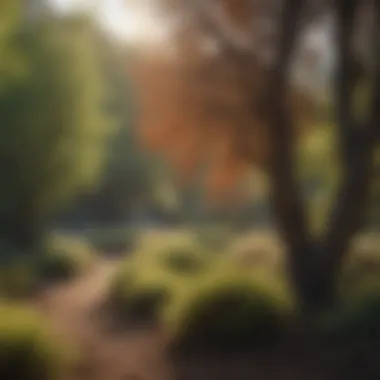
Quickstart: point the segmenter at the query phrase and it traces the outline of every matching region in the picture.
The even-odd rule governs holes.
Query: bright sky
[[[124,39],[136,42],[140,42],[162,37],[162,31],[159,27],[158,18],[154,13],[154,6],[155,0],[50,0],[61,9],[65,11],[77,8],[87,8],[96,13],[99,19],[111,32]]]

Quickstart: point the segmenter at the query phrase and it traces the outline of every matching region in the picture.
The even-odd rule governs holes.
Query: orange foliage
[[[153,53],[142,57],[135,68],[135,76],[139,108],[139,130],[141,141],[146,148],[161,155],[174,165],[183,180],[192,180],[197,175],[199,167],[208,163],[209,171],[206,186],[214,194],[229,194],[244,176],[253,164],[265,168],[270,158],[270,144],[265,124],[259,115],[259,101],[266,86],[268,75],[268,68],[252,56],[239,66],[227,57],[209,52],[202,48],[203,37],[196,28],[188,28],[171,41],[176,49],[174,55]],[[249,18],[248,2],[244,0],[221,0],[232,18],[243,25]],[[302,95],[294,94],[289,99],[289,105],[295,114],[302,117],[309,115],[310,108],[306,107],[307,101]]]

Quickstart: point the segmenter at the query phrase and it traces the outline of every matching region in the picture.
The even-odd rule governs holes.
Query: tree
[[[279,229],[287,246],[287,259],[290,275],[304,315],[309,317],[331,305],[335,295],[335,282],[340,265],[352,238],[364,224],[372,179],[374,175],[373,154],[379,138],[380,55],[379,46],[380,7],[378,2],[353,0],[317,1],[287,0],[256,1],[242,0],[196,1],[166,0],[168,20],[173,26],[173,48],[164,59],[157,55],[149,57],[146,71],[139,67],[142,109],[141,124],[143,138],[149,143],[149,147],[170,156],[174,163],[185,169],[193,168],[205,157],[214,159],[209,176],[212,186],[223,189],[237,182],[241,175],[254,165],[267,172],[271,185],[271,200]],[[321,52],[309,49],[307,35],[315,36],[315,30],[330,25],[332,20],[336,30],[334,42],[337,58],[332,100],[336,118],[333,132],[339,145],[339,182],[330,215],[321,234],[315,237],[311,232],[306,217],[306,210],[297,173],[297,142],[309,131],[308,122],[314,114],[313,104],[317,101],[312,95],[319,89],[314,86],[309,91],[299,73],[307,73],[303,77],[312,77]],[[352,102],[360,79],[372,84],[365,116],[359,117]]]
[[[114,222],[122,222],[134,216],[135,207],[147,203],[152,196],[152,192],[154,185],[154,164],[147,154],[139,149],[134,131],[134,102],[132,82],[125,67],[125,58],[129,61],[133,61],[132,51],[125,54],[112,45],[112,41],[103,41],[103,47],[104,69],[108,83],[109,106],[113,114],[118,121],[118,128],[108,147],[107,161],[101,185],[95,195],[99,200],[103,197],[104,210]]]
[[[16,22],[9,42],[14,50],[23,56],[27,71],[23,78],[13,82],[0,93],[0,163],[1,167],[0,214],[1,232],[4,238],[28,249],[38,242],[43,226],[61,207],[80,191],[92,185],[96,179],[101,166],[105,139],[110,130],[110,124],[104,108],[103,91],[93,41],[91,37],[91,21],[81,16],[65,18],[54,17],[28,22],[23,18],[22,2],[13,1],[8,2],[18,7],[15,18]],[[2,72],[0,82],[9,79],[7,74]]]

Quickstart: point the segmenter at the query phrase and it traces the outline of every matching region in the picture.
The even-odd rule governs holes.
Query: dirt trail
[[[139,331],[116,334],[112,334],[102,327],[101,319],[96,311],[98,306],[103,302],[109,281],[117,266],[117,262],[103,260],[96,264],[92,271],[81,278],[68,284],[58,285],[50,288],[40,296],[36,303],[37,308],[48,318],[57,334],[78,346],[84,356],[80,366],[69,380],[171,380],[165,364],[164,351],[162,347],[162,339],[156,331]]]

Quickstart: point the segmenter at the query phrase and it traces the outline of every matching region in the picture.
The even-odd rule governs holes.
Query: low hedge
[[[39,280],[36,270],[34,261],[25,259],[16,259],[9,263],[2,265],[0,269],[0,296],[6,298],[23,298],[31,296],[38,290]]]
[[[137,232],[131,229],[121,228],[112,228],[101,228],[90,230],[85,233],[86,237],[97,251],[102,254],[115,255],[123,255],[131,252],[135,248],[137,241],[138,236]]]
[[[338,280],[338,303],[335,309],[328,313],[322,321],[321,325],[322,331],[333,338],[368,339],[380,339],[380,325],[378,322],[380,319],[380,250],[377,246],[354,249],[347,257]]]
[[[187,275],[198,274],[202,272],[207,269],[207,261],[206,254],[200,251],[197,247],[185,246],[174,247],[168,248],[163,251],[159,254],[159,263],[163,268],[171,273],[181,275]]]
[[[229,348],[246,343],[264,344],[279,338],[285,333],[293,312],[293,303],[289,294],[283,286],[271,276],[257,273],[252,277],[244,276],[240,273],[231,274],[222,273],[218,276],[211,276],[189,289],[176,300],[166,312],[165,318],[166,324],[170,331],[173,347],[199,347],[203,345],[222,348]]]
[[[371,249],[354,251],[349,254],[344,264],[340,275],[338,279],[338,289],[341,300],[345,303],[355,302],[355,298],[360,298],[362,293],[366,293],[367,289],[380,284],[380,247]]]
[[[120,323],[127,322],[155,323],[159,322],[162,310],[170,299],[172,287],[167,278],[158,272],[151,272],[147,271],[142,273],[135,270],[131,264],[129,265],[124,265],[118,272],[113,279],[109,290],[107,306]]]
[[[83,239],[57,235],[51,237],[46,243],[42,253],[39,257],[37,266],[40,277],[45,280],[65,280],[73,278],[81,274],[90,267],[94,259],[94,252],[88,243]]]
[[[364,340],[367,342],[370,340],[374,340],[378,341],[380,338],[380,286],[367,293],[362,293],[361,297],[356,299],[351,303],[338,305],[338,307],[324,317],[321,323],[321,331],[328,337],[335,339]]]

